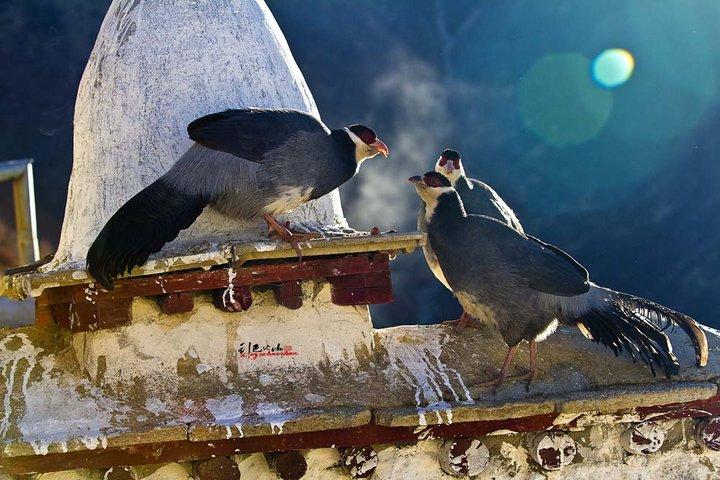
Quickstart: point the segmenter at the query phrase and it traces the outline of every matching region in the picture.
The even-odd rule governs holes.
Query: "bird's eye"
[[[459,169],[460,167],[460,160],[453,160],[454,167],[455,169]]]
[[[441,157],[439,161],[439,165],[442,167],[444,167],[446,165],[447,161],[448,160],[442,157]]]

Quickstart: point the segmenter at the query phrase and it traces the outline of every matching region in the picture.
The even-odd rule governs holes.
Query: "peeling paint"
[[[4,438],[7,435],[13,413],[11,406],[11,398],[15,391],[15,380],[18,369],[23,359],[27,365],[22,377],[22,382],[20,388],[20,393],[21,397],[26,397],[30,375],[35,368],[37,363],[37,357],[44,350],[34,346],[31,342],[26,334],[22,333],[8,335],[0,341],[0,361],[1,373],[4,380],[5,388],[3,400],[3,406],[2,417],[0,420],[0,437]]]
[[[226,438],[231,438],[232,434],[232,426],[237,429],[239,437],[243,437],[243,400],[241,396],[236,394],[232,394],[222,399],[207,399],[204,404],[213,416],[216,424],[224,426],[226,430]]]
[[[271,426],[271,433],[279,435],[283,433],[283,427],[286,422],[293,419],[297,416],[295,412],[289,411],[286,408],[274,403],[266,403],[262,402],[257,404],[255,413]]]

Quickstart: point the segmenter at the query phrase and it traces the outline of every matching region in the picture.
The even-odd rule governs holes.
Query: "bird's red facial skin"
[[[456,170],[460,170],[461,166],[460,165],[460,159],[448,158],[443,155],[438,159],[438,166],[445,169],[446,173],[450,174],[451,173]]]
[[[423,178],[423,183],[424,183],[429,187],[433,188],[442,187],[444,186],[437,177],[430,176],[426,174]]]

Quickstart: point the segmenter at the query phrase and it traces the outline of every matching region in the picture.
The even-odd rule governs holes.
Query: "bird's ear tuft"
[[[358,124],[354,124],[346,128],[355,135],[365,144],[370,145],[377,141],[377,137],[375,132],[370,128],[366,126]]]

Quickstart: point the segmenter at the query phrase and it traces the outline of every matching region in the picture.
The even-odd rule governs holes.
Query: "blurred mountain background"
[[[418,200],[405,178],[429,170],[444,146],[461,150],[468,173],[493,185],[517,213],[527,231],[570,252],[589,269],[594,282],[649,298],[692,315],[707,325],[720,326],[720,307],[716,301],[720,287],[720,163],[716,158],[720,143],[720,55],[720,3],[703,0],[618,0],[492,1],[308,0],[301,2],[268,0],[315,97],[325,122],[332,126],[362,121],[374,127],[392,150],[390,159],[366,163],[360,175],[341,190],[346,215],[353,226],[414,229]],[[39,225],[44,253],[51,252],[58,240],[72,160],[72,117],[77,86],[109,0],[3,0],[0,13],[0,160],[34,157]],[[400,255],[393,266],[396,302],[372,308],[375,326],[435,322],[457,317],[460,308],[450,294],[435,281],[418,252],[411,256]],[[594,80],[590,64],[597,55],[608,48],[624,48],[633,54],[636,69],[627,82],[611,90]],[[15,264],[10,184],[0,184],[0,268]]]

